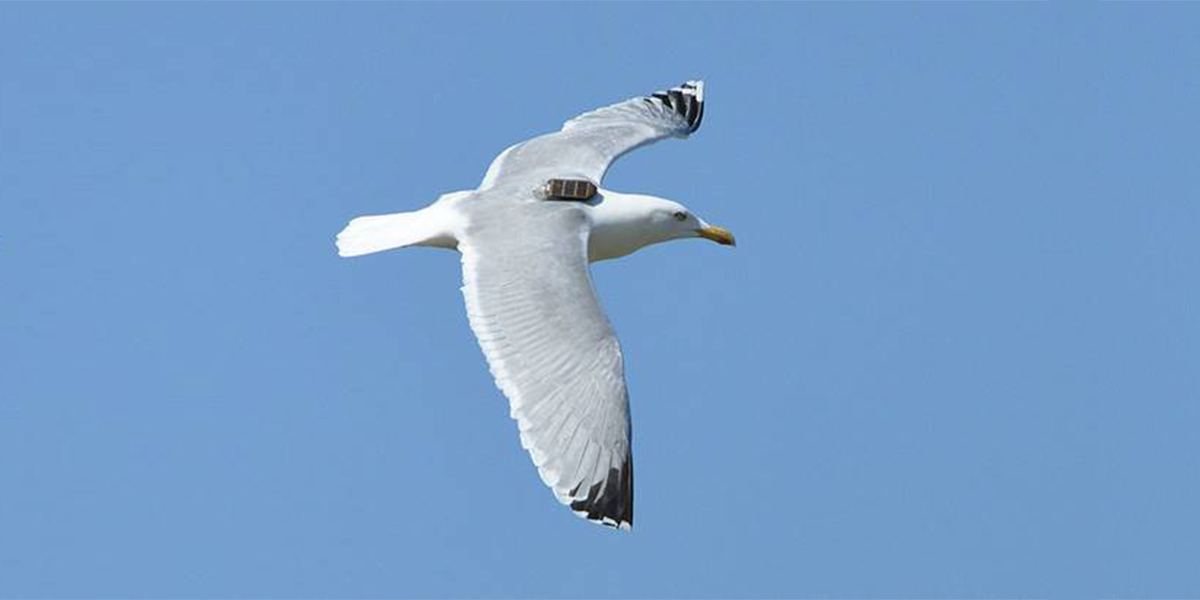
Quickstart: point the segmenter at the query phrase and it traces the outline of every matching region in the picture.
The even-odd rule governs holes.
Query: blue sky
[[[1200,595],[1200,441],[1198,184],[1200,5],[1181,3],[1015,3],[575,4],[5,4],[0,7],[0,556],[0,597],[993,597],[1195,597]],[[669,243],[594,269],[598,290],[625,347],[635,430],[638,523],[630,536],[586,524],[559,506],[537,478],[465,321],[455,254],[424,249],[339,260],[331,239],[351,216],[420,208],[443,192],[475,186],[495,153],[585,110],[701,76],[709,82],[705,126],[687,142],[669,141],[622,158],[606,187],[674,198],[738,234],[737,250],[696,242]]]

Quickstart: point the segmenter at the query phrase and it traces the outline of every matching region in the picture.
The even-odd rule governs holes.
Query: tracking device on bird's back
[[[550,179],[542,186],[536,192],[544,198],[552,200],[585,201],[591,199],[597,193],[597,188],[592,182],[585,180],[563,179]]]

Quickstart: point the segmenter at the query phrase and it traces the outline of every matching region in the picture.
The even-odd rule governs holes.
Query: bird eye
[[[685,221],[687,218],[687,213],[680,211],[673,214],[673,218],[678,221]]]

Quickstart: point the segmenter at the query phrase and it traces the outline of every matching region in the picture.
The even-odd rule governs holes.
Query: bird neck
[[[625,194],[601,189],[594,201],[589,203],[592,226],[589,241],[589,260],[593,262],[624,256],[650,244],[665,241],[654,228],[649,218],[651,212],[666,200],[647,195]]]

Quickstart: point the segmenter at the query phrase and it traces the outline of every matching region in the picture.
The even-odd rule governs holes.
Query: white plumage
[[[622,357],[618,341],[597,300],[587,263],[622,256],[652,243],[698,236],[733,245],[732,235],[701,220],[677,202],[649,196],[618,193],[601,188],[588,202],[551,201],[534,192],[549,179],[585,179],[599,186],[612,161],[632,149],[668,137],[687,137],[699,127],[703,112],[703,82],[690,81],[671,90],[629,100],[581,115],[566,122],[560,131],[527,140],[505,150],[493,161],[478,189],[447,194],[420,211],[353,219],[337,237],[340,255],[355,256],[414,244],[457,249],[462,255],[464,295],[468,316],[498,386],[510,400],[511,416],[518,421],[521,444],[529,451],[542,479],[560,502],[591,521],[628,529],[633,519],[633,482],[629,410]]]

